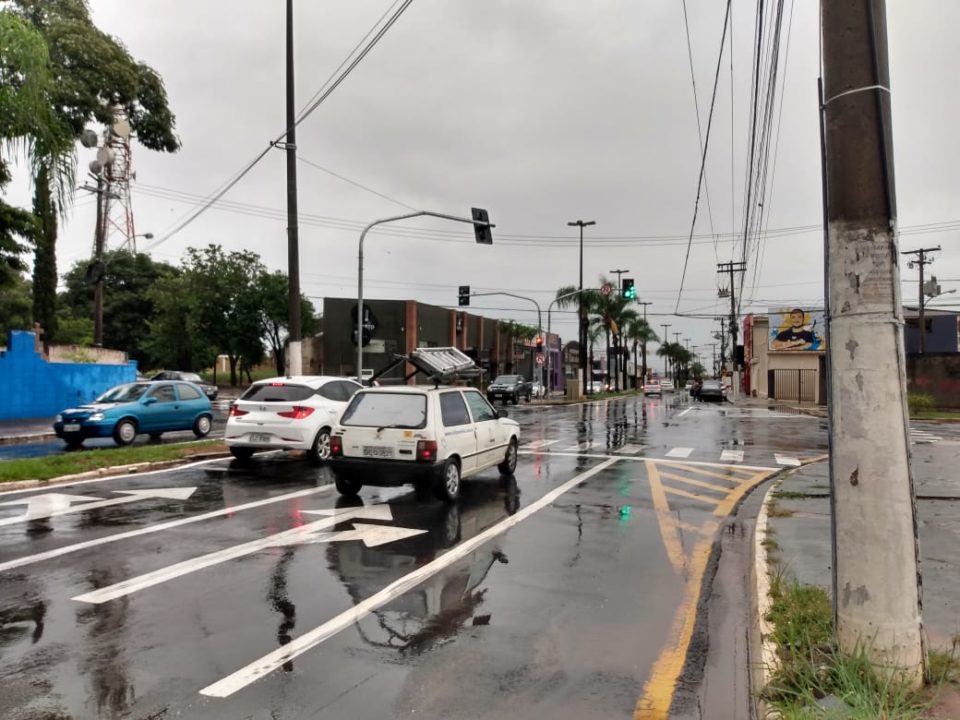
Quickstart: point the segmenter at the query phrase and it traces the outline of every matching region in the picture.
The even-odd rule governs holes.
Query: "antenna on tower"
[[[130,187],[130,180],[136,176],[132,171],[131,144],[130,145],[131,127],[125,111],[121,106],[113,106],[114,122],[104,134],[104,143],[97,155],[97,159],[103,170],[108,191],[104,194],[104,203],[105,247],[116,246],[136,252],[136,237]]]

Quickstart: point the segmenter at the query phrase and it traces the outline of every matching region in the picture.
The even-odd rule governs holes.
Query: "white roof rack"
[[[438,384],[459,377],[475,377],[481,373],[472,359],[462,351],[453,347],[438,347],[434,348],[418,348],[408,355],[394,355],[394,361],[370,379],[374,380],[406,362],[414,366],[417,370],[407,376],[407,380],[419,371]]]

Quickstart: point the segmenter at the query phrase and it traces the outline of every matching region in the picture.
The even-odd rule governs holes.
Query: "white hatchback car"
[[[503,476],[511,476],[516,468],[520,424],[507,418],[505,410],[496,411],[479,390],[467,387],[394,386],[363,389],[355,395],[332,432],[330,463],[335,475],[337,491],[346,496],[356,495],[364,485],[391,486],[413,483],[419,487],[431,486],[436,496],[447,502],[454,502],[459,495],[461,480],[496,466]]]
[[[362,386],[353,380],[338,377],[318,376],[297,376],[276,378],[254,382],[231,407],[225,431],[225,441],[234,457],[241,460],[248,460],[256,450],[305,450],[310,460],[319,463],[326,460],[330,453],[330,431],[348,402]]]

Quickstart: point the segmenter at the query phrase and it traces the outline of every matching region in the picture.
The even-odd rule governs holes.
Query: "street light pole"
[[[663,341],[661,341],[661,345],[669,345],[669,337],[668,328],[673,326],[672,324],[660,324],[664,329]],[[668,378],[668,355],[664,353],[664,376]]]
[[[587,342],[587,325],[582,298],[581,294],[578,298],[579,344],[579,349],[578,356],[583,386],[581,391],[585,391],[588,386],[586,366],[584,362],[585,358],[585,349]],[[595,225],[596,221],[588,221],[578,220],[569,222],[567,226],[574,226],[579,227],[579,277],[578,290],[582,293],[583,289],[583,227]]]
[[[578,290],[559,296],[553,299],[548,305],[548,314],[547,336],[548,342],[551,332],[551,314],[552,306],[557,302],[572,296],[581,294],[582,290]],[[551,374],[551,357],[548,346],[547,361],[547,397],[552,389]]]
[[[296,156],[296,129],[294,63],[293,0],[287,0],[286,5],[286,122],[287,126],[285,148],[286,157],[287,193],[288,285],[288,331],[289,343],[288,354],[289,360],[288,369],[289,375],[302,375],[301,325],[301,300],[300,296],[298,222]]]

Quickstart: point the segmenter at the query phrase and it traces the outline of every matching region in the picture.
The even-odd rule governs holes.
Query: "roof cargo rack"
[[[435,348],[418,348],[407,355],[394,355],[394,361],[370,379],[371,385],[376,380],[404,363],[410,363],[416,369],[404,379],[408,380],[418,373],[422,373],[437,384],[460,378],[475,377],[479,375],[481,371],[470,357],[460,350],[453,347],[437,347]]]

